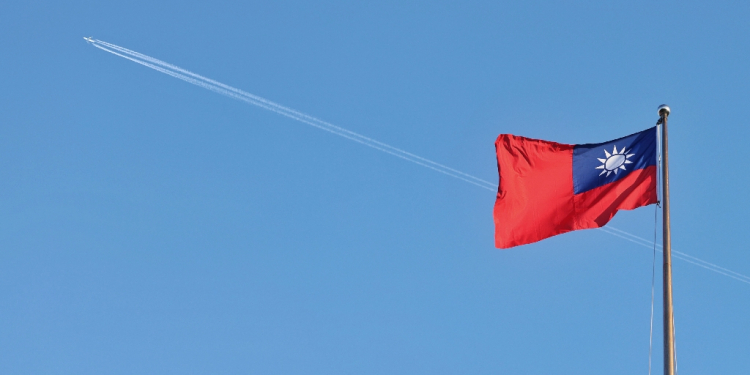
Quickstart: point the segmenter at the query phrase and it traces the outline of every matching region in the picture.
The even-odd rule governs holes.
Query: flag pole
[[[670,223],[669,198],[668,151],[667,124],[667,120],[670,113],[670,108],[666,105],[661,105],[658,109],[662,130],[662,187],[663,189],[661,202],[663,211],[663,295],[664,363],[664,375],[675,375],[674,330],[672,294],[671,242]]]

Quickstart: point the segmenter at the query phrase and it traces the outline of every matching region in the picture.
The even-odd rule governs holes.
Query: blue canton
[[[656,127],[651,128],[622,138],[607,142],[596,144],[583,144],[574,146],[572,167],[573,171],[574,194],[579,194],[622,179],[635,170],[643,169],[649,166],[656,165]]]

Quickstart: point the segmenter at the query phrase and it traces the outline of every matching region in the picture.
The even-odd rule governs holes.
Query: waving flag
[[[506,134],[501,134],[495,142],[500,179],[494,211],[496,248],[506,248],[531,243],[565,232],[604,226],[620,209],[633,209],[657,202],[656,187],[656,127],[605,143],[572,145],[533,139]]]

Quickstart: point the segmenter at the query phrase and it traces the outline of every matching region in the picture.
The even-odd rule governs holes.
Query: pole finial
[[[660,116],[664,115],[665,117],[669,116],[670,112],[671,112],[670,107],[665,104],[663,104],[658,107],[658,113]]]

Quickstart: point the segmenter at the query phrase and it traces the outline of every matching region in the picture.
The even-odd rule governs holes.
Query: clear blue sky
[[[493,141],[500,132],[570,143],[602,142],[654,126],[658,104],[669,104],[674,249],[749,276],[748,116],[744,113],[750,94],[750,6],[745,2],[553,2],[377,2],[367,5],[348,2],[199,3],[142,1],[96,2],[11,1],[0,4],[0,372],[11,374],[339,374],[643,374],[647,373],[652,251],[598,230],[578,231],[510,250],[493,249],[493,193],[275,114],[204,90],[93,48],[81,39],[86,35],[142,52],[490,181],[497,181]],[[678,366],[680,374],[738,374],[750,371],[750,285],[676,259],[673,269]],[[610,225],[648,239],[654,236],[654,206],[619,213]],[[654,373],[661,373],[661,287],[657,282]]]

